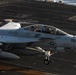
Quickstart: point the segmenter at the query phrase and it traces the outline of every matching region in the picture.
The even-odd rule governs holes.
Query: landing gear
[[[45,65],[49,65],[52,61],[53,60],[48,59],[44,59],[44,63]]]
[[[44,64],[47,65],[51,62],[53,61],[49,59],[51,58],[50,57],[55,53],[50,52],[52,51],[47,51],[39,47],[36,47],[36,49],[40,52],[45,54]]]
[[[51,54],[52,55],[54,54],[49,51],[45,51],[45,55],[44,64],[47,65],[51,63],[52,61],[50,58]]]

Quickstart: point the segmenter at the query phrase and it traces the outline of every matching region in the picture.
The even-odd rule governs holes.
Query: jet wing
[[[18,23],[12,22],[10,22],[4,25],[5,26],[0,27],[0,29],[6,29],[4,30],[9,29],[7,30],[13,29],[17,29],[21,28],[21,25]]]

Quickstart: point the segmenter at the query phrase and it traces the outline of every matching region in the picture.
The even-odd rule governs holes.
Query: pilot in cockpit
[[[52,28],[48,27],[47,29],[46,27],[46,32],[51,34],[55,34],[55,30]]]
[[[40,32],[46,32],[46,28],[44,26],[40,26],[39,28]]]
[[[51,28],[47,28],[46,32],[47,30],[47,33],[51,33],[52,29],[51,31]]]
[[[51,33],[51,28],[45,27],[47,26],[40,25],[38,26],[31,26],[31,30],[30,28],[31,31],[40,32],[47,33]]]
[[[55,29],[53,28],[41,25],[37,26],[31,26],[31,30],[30,28],[31,31],[40,32],[46,33],[55,34]]]
[[[36,27],[35,29],[35,26],[31,26],[31,31],[35,31]]]
[[[51,33],[51,28],[49,28],[45,26],[41,25],[42,26],[38,26],[38,32],[49,33]]]

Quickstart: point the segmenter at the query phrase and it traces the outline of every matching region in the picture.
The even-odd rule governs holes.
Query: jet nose
[[[12,53],[1,51],[0,54],[0,58],[5,59],[20,59],[20,57]]]

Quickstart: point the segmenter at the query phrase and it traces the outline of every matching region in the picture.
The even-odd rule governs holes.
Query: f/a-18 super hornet
[[[0,49],[1,49],[0,53],[0,57],[8,58],[13,59],[17,59],[21,58],[16,54],[20,53],[18,54],[31,55],[36,55],[40,53],[43,53],[45,55],[44,62],[45,64],[49,64],[51,61],[50,56],[51,56],[56,52],[52,52],[51,50],[56,51],[62,51],[66,48],[76,48],[76,36],[74,36],[63,31],[53,26],[46,25],[40,24],[36,24],[28,26],[22,27],[21,26],[19,23],[14,22],[10,22],[4,25],[5,26],[0,27]],[[42,48],[43,44],[45,48],[45,45],[49,45],[50,46],[50,50],[49,51],[45,49]],[[16,49],[14,48],[18,49],[17,51],[12,49]],[[14,54],[13,52],[14,50]],[[8,52],[9,51],[11,52]]]

